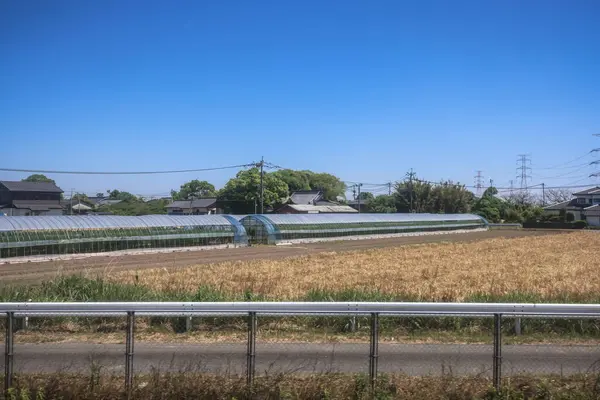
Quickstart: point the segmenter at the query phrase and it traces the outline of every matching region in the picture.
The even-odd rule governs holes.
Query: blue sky
[[[591,135],[600,132],[600,2],[594,1],[259,1],[25,1],[9,0],[0,3],[0,168],[121,171],[187,169],[239,164],[264,159],[285,167],[330,172],[352,182],[384,182],[401,178],[412,167],[422,178],[434,180],[449,178],[472,185],[476,169],[501,186],[516,178],[516,154],[532,154],[534,182],[555,185],[583,183],[591,169],[575,167],[594,158],[590,156],[556,169],[539,169],[570,161],[600,146],[600,139]],[[115,188],[141,194],[163,194],[192,178],[206,179],[221,187],[235,170],[190,174],[147,176],[92,176],[52,175],[66,192],[73,189],[90,193]],[[28,174],[0,173],[2,179],[20,179]]]

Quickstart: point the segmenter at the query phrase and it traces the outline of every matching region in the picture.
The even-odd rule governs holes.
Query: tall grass
[[[226,301],[265,301],[263,295],[246,290],[237,293],[225,292],[203,284],[193,291],[158,291],[143,285],[120,283],[99,278],[92,279],[79,276],[67,276],[35,286],[9,287],[0,288],[0,301],[89,301],[188,301],[203,302]],[[490,318],[428,317],[381,317],[381,330],[383,334],[407,336],[429,333],[433,335],[447,333],[491,337],[492,327]],[[351,325],[348,317],[288,317],[284,318],[260,317],[260,326],[275,332],[296,331],[303,329],[341,334],[368,335],[369,319],[361,316],[353,320]],[[531,319],[522,321],[522,329],[525,334],[551,334],[561,336],[600,336],[600,321],[594,320],[548,319]],[[363,301],[378,302],[422,300],[413,293],[386,293],[376,290],[349,289],[338,291],[314,289],[294,301]],[[549,298],[537,293],[515,292],[502,295],[491,295],[484,293],[477,293],[463,300],[469,302],[563,302],[600,303],[600,294],[570,295]],[[84,331],[105,329],[110,320],[89,318],[69,319],[80,327],[69,326],[70,331]],[[203,318],[203,329],[224,328],[244,324],[244,318]],[[169,325],[176,333],[185,327],[185,322],[179,319],[154,318],[149,320],[148,327]],[[64,325],[65,318],[37,318],[30,321],[32,328],[45,329]],[[505,318],[504,329],[508,335],[512,332],[513,321]]]
[[[542,377],[516,377],[505,380],[499,393],[492,388],[488,379],[480,377],[410,377],[402,375],[381,375],[373,391],[370,387],[367,377],[363,375],[324,374],[301,377],[282,374],[257,378],[251,389],[241,377],[226,375],[217,376],[192,372],[164,374],[156,372],[148,376],[139,376],[134,380],[135,386],[129,397],[125,392],[122,379],[116,377],[56,374],[45,376],[17,376],[15,387],[8,392],[8,400],[23,400],[39,399],[50,400],[80,400],[121,399],[125,398],[149,400],[168,399],[225,399],[229,400],[256,399],[313,399],[317,400],[408,399],[422,400],[441,399],[463,400],[472,399],[498,400],[521,399],[586,400],[597,400],[600,396],[598,377],[593,375],[567,378],[554,376]]]

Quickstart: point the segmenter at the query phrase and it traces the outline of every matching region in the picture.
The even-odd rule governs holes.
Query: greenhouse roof
[[[360,214],[267,214],[262,216],[275,224],[285,225],[286,224],[324,224],[347,223],[362,223],[385,222],[438,221],[454,221],[477,220],[483,220],[480,216],[472,214],[429,214],[419,213],[367,214]]]
[[[233,224],[227,218],[221,215],[209,215],[187,216],[163,215],[131,216],[114,216],[108,215],[100,216],[96,215],[92,216],[89,215],[85,216],[9,216],[0,218],[0,231],[31,230],[55,230],[92,229],[163,227],[192,226],[225,226]]]

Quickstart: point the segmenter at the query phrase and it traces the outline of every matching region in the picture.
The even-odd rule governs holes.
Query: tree
[[[463,213],[470,212],[474,202],[474,195],[463,185],[449,181],[443,181],[437,184],[420,180],[410,176],[403,181],[396,184],[395,194],[396,202],[396,207],[399,212],[438,213]]]
[[[105,195],[103,193],[99,192],[97,194],[96,192],[96,197],[104,197]]]
[[[42,174],[33,174],[22,180],[24,182],[47,182],[51,183],[56,184],[54,180],[49,178]]]
[[[359,196],[358,197],[360,200],[366,203],[375,199],[375,197],[372,193],[368,192],[361,192]]]
[[[135,200],[129,199],[113,205],[104,205],[99,208],[98,211],[111,213],[115,215],[132,216],[162,214],[166,214],[166,209],[167,201],[162,199],[158,200],[151,200],[147,202],[141,201],[136,198]]]
[[[107,190],[108,198],[112,200],[133,201],[140,201],[136,196],[128,192],[122,192],[118,190]]]
[[[490,222],[497,223],[501,221],[503,210],[506,206],[506,201],[497,197],[498,192],[495,187],[489,187],[484,193],[480,199],[478,199],[473,208],[475,213],[485,218]]]
[[[206,197],[212,197],[216,196],[217,192],[214,186],[206,181],[193,180],[180,186],[180,190],[178,191],[172,190],[171,193],[173,200],[188,200]]]
[[[226,205],[234,213],[254,213],[254,201],[260,208],[260,172],[258,168],[252,168],[237,173],[235,178],[230,179],[219,193],[219,201]],[[265,173],[263,177],[264,195],[264,203],[265,209],[278,207],[288,195],[288,187],[286,183],[272,173]],[[260,209],[256,209],[260,212]]]
[[[284,169],[273,172],[272,175],[282,180],[288,185],[288,189],[290,194],[297,191],[307,190],[311,190],[310,181],[310,177],[313,173],[310,171],[299,171],[288,169]]]
[[[332,201],[336,201],[338,196],[345,197],[346,185],[337,177],[331,174],[325,173],[313,173],[309,171],[305,171],[309,173],[309,185],[312,190],[318,190],[322,191],[325,199]]]
[[[565,202],[571,200],[572,194],[570,190],[566,189],[551,189],[547,191],[545,195],[547,204],[556,204]]]
[[[393,213],[397,212],[396,207],[396,200],[394,196],[386,195],[381,195],[376,197],[367,203],[367,208],[368,212],[373,213]]]

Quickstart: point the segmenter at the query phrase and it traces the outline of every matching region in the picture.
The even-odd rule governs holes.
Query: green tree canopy
[[[474,195],[464,185],[450,181],[442,181],[438,183],[434,183],[423,181],[413,177],[413,179],[408,178],[401,182],[397,183],[395,189],[396,207],[399,212],[436,213],[466,213],[471,211],[474,201]]]
[[[308,170],[309,174],[309,185],[312,190],[318,190],[322,191],[325,199],[332,201],[336,201],[338,196],[345,197],[346,185],[337,177],[331,174],[325,173],[313,173]]]
[[[367,205],[368,212],[373,213],[393,213],[397,212],[396,207],[396,200],[394,196],[384,195],[380,195],[371,200]]]
[[[290,193],[297,191],[306,190],[311,190],[310,181],[310,177],[313,173],[310,171],[299,171],[288,169],[283,169],[273,172],[272,175],[282,180],[288,185],[288,189]]]
[[[121,191],[117,190],[107,190],[108,198],[112,200],[116,200],[129,201],[131,202],[136,201],[140,201],[136,196],[128,192]]]
[[[375,197],[371,192],[361,192],[359,196],[357,197],[362,201],[367,202],[372,200],[376,198]]]
[[[21,180],[24,182],[49,182],[55,184],[57,183],[54,180],[49,178],[42,174],[33,174],[24,179]]]
[[[260,172],[258,168],[252,168],[237,173],[235,178],[230,179],[219,193],[219,200],[229,207],[232,212],[241,214],[254,212],[254,200],[259,206],[260,198]],[[288,187],[286,183],[278,177],[272,173],[265,173],[263,177],[264,195],[264,208],[277,208],[288,195]]]
[[[178,191],[172,190],[171,193],[173,200],[188,200],[206,197],[212,197],[216,196],[217,192],[214,186],[210,183],[206,181],[193,180],[180,186],[180,190]]]

